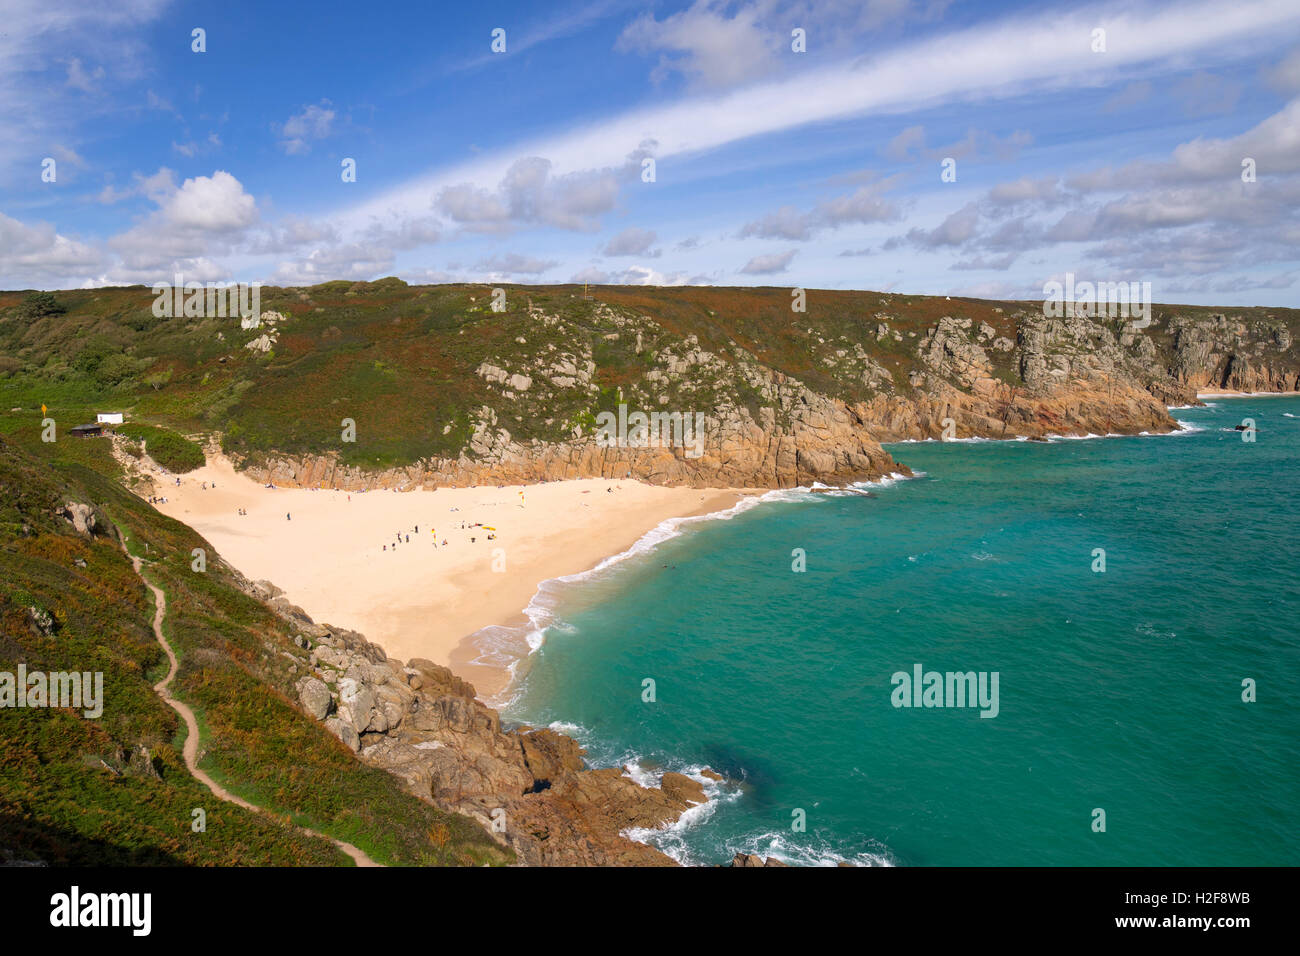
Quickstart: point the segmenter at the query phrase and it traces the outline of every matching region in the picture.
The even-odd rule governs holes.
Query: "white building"
[[[124,413],[97,413],[97,423],[102,424],[120,425],[124,423]]]

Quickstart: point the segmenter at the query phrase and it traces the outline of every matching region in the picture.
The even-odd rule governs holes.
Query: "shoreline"
[[[1198,390],[1196,396],[1199,400],[1207,398],[1241,398],[1264,397],[1300,397],[1300,392],[1248,392],[1224,390],[1202,391]]]
[[[537,608],[540,617],[550,618],[550,606],[538,600],[548,585],[568,585],[636,555],[649,553],[665,542],[680,535],[684,525],[711,520],[727,520],[764,503],[798,500],[794,496],[814,496],[822,494],[854,495],[864,493],[861,487],[878,488],[921,477],[924,473],[906,474],[895,472],[869,481],[859,482],[848,488],[819,485],[774,489],[743,489],[734,503],[720,510],[702,508],[690,514],[668,518],[639,537],[626,548],[610,555],[588,569],[541,582],[526,608],[509,624],[491,626],[466,636],[455,650],[453,670],[460,674],[462,668],[481,668],[493,683],[494,693],[490,696],[481,694],[489,705],[500,710],[507,708],[515,699],[506,695],[527,673],[527,664],[542,643],[533,644],[530,639],[535,634],[541,638],[554,621],[541,622],[529,612]],[[502,650],[503,642],[510,664],[486,663],[478,659]],[[500,636],[496,647],[484,647],[495,635],[483,633],[494,629],[510,632]],[[515,669],[521,664],[526,665],[523,670]]]
[[[359,632],[397,659],[423,658],[448,667],[472,683],[483,700],[498,697],[514,677],[508,664],[481,661],[473,639],[487,628],[517,628],[528,623],[527,610],[545,582],[586,573],[626,553],[662,525],[723,512],[764,489],[709,489],[655,486],[627,479],[576,479],[528,485],[357,492],[268,487],[237,471],[224,456],[210,454],[204,467],[179,477],[128,459],[154,485],[135,492],[167,499],[154,507],[200,532],[228,563],[251,581],[269,580],[315,621]]]
[[[720,518],[736,511],[748,502],[758,504],[771,489],[693,489],[734,497],[726,507],[715,507],[716,501],[685,514],[668,517],[637,535],[624,546],[600,559],[587,568],[544,579],[537,583],[527,604],[518,610],[510,620],[494,623],[467,634],[454,647],[446,664],[457,674],[474,684],[480,698],[499,711],[510,703],[506,695],[527,672],[526,666],[536,648],[527,639],[550,626],[550,622],[540,625],[529,612],[536,607],[545,610],[537,601],[548,584],[570,584],[643,551],[638,545],[667,525],[673,525],[672,530],[643,550],[652,550],[661,542],[677,535],[682,524]],[[503,652],[508,663],[482,659]],[[485,646],[494,637],[490,631],[506,632],[490,647]]]

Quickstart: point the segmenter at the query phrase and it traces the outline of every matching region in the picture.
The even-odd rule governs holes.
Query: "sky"
[[[821,0],[344,3],[0,0],[0,289],[73,288],[183,281],[239,281],[286,285],[399,276],[409,282],[764,285],[1041,300],[1047,281],[1150,282],[1154,301],[1211,305],[1300,306],[1300,4],[1293,0],[1082,4],[965,2],[961,0]]]

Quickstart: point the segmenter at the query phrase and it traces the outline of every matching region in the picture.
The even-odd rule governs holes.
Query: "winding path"
[[[217,798],[250,811],[270,816],[269,812],[228,791],[198,767],[199,726],[192,709],[171,695],[169,687],[178,670],[177,657],[164,636],[162,626],[166,612],[166,598],[163,591],[148,580],[142,573],[142,559],[128,553],[123,539],[122,545],[133,565],[136,573],[153,594],[155,599],[155,613],[152,625],[155,636],[169,659],[169,670],[165,677],[154,686],[154,690],[181,716],[187,727],[187,735],[183,747],[183,759],[191,775],[211,791]],[[381,866],[356,846],[306,827],[298,827],[300,832],[329,841],[353,859],[358,867],[376,867]]]

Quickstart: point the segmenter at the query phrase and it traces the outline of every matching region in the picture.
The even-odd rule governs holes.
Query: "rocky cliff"
[[[246,462],[251,475],[277,484],[356,489],[519,483],[583,477],[634,477],[653,483],[717,487],[787,487],[818,482],[835,485],[909,471],[878,444],[903,439],[983,437],[999,438],[1164,432],[1177,428],[1166,407],[1195,403],[1197,388],[1273,391],[1300,390],[1300,364],[1292,348],[1291,316],[1194,314],[1158,308],[1150,325],[1077,313],[1049,319],[1039,307],[968,302],[922,325],[883,311],[835,336],[810,325],[804,345],[817,387],[787,370],[792,364],[757,348],[737,334],[724,335],[707,349],[696,335],[677,336],[650,315],[601,305],[594,314],[612,331],[601,338],[624,342],[638,362],[617,387],[616,401],[631,409],[700,411],[698,444],[667,442],[606,447],[591,422],[578,421],[563,438],[518,438],[504,425],[505,409],[517,418],[523,405],[539,416],[574,404],[574,396],[597,392],[600,348],[576,346],[568,351],[514,350],[481,362],[473,372],[498,399],[475,408],[465,446],[457,456],[428,457],[405,467],[375,470],[344,462],[338,451],[298,455],[264,454]],[[531,320],[571,336],[562,318],[530,305]]]
[[[255,582],[247,590],[295,625],[300,676],[296,686],[300,708],[319,722],[363,762],[396,775],[410,793],[436,807],[470,816],[528,865],[675,865],[673,860],[652,847],[623,836],[630,829],[653,829],[676,820],[685,811],[708,800],[702,782],[678,773],[664,773],[658,787],[642,787],[620,768],[588,769],[577,741],[549,729],[503,729],[497,712],[476,699],[474,687],[440,665],[417,658],[402,664],[357,633],[315,623],[268,582]]]
[[[946,437],[1023,437],[1168,431],[1176,427],[1166,406],[1193,403],[1197,389],[1293,391],[1300,387],[1300,309],[1151,305],[1142,320],[1093,314],[1075,304],[1049,311],[1041,302],[1005,302],[844,290],[807,290],[803,301],[781,288],[627,287],[506,286],[498,291],[470,285],[411,286],[393,279],[261,290],[265,311],[255,320],[153,317],[150,291],[141,287],[59,292],[59,313],[24,320],[20,295],[0,293],[0,376],[18,404],[37,409],[55,386],[71,393],[108,396],[136,421],[151,421],[190,435],[220,436],[223,450],[256,477],[285,485],[361,489],[540,481],[579,477],[632,477],[659,484],[746,487],[840,484],[906,470],[879,446],[881,441]],[[91,412],[64,408],[53,412],[61,420]]]

